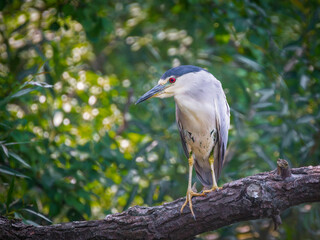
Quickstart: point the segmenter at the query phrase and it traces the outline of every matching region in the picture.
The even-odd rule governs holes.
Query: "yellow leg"
[[[181,208],[181,213],[182,213],[185,206],[189,203],[189,207],[192,214],[195,219],[195,215],[193,211],[192,202],[192,197],[195,196],[204,196],[204,193],[197,193],[193,191],[192,190],[192,173],[194,161],[192,155],[192,153],[189,159],[188,158],[189,166],[189,174],[188,187],[186,197],[186,199],[182,207]]]
[[[211,169],[212,176],[213,182],[212,188],[207,190],[204,190],[203,193],[208,193],[214,191],[218,189],[222,189],[218,187],[217,184],[215,176],[214,165],[214,160],[213,156],[209,158],[209,161]]]

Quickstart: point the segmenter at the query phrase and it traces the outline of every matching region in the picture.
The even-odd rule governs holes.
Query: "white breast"
[[[201,162],[207,163],[207,160],[211,152],[214,145],[214,141],[213,137],[210,133],[216,128],[215,123],[215,110],[212,95],[209,101],[209,99],[199,101],[199,99],[195,99],[186,95],[182,95],[180,96],[175,96],[175,100],[178,108],[180,109],[180,113],[179,120],[181,123],[185,132],[186,140],[187,144],[191,149],[196,159],[202,166]]]

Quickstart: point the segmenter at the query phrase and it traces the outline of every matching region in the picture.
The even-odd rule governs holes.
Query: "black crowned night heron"
[[[217,182],[222,169],[228,138],[228,131],[230,123],[230,112],[228,103],[220,82],[210,73],[202,68],[190,65],[185,65],[170,69],[162,75],[157,85],[142,96],[136,103],[137,104],[153,97],[165,98],[173,96],[176,104],[176,119],[185,155],[187,156],[189,164],[189,179],[186,200],[181,209],[181,213],[188,202],[192,215],[195,217],[192,206],[192,196],[203,196],[204,194],[218,189]],[[197,193],[192,190],[192,176],[193,166],[194,166],[197,176],[204,187],[203,193]]]

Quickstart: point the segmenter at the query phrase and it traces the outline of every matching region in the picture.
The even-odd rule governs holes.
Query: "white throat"
[[[191,97],[184,95],[178,95],[174,97],[177,106],[181,113],[180,120],[185,129],[195,132],[205,129],[210,129],[212,124],[214,123],[214,119],[215,111],[212,105],[212,101],[211,103],[204,101],[200,101]]]

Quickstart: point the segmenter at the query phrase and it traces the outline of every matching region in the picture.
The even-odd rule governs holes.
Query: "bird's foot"
[[[207,189],[202,191],[202,193],[206,194],[207,193],[213,192],[213,191],[222,189],[222,187],[214,186],[210,189]]]
[[[180,212],[182,213],[184,208],[187,204],[188,203],[189,203],[189,207],[192,214],[195,219],[195,216],[192,205],[192,197],[195,196],[202,196],[206,195],[203,193],[199,193],[195,192],[190,188],[188,188],[186,196],[186,199],[184,203],[181,208]]]

